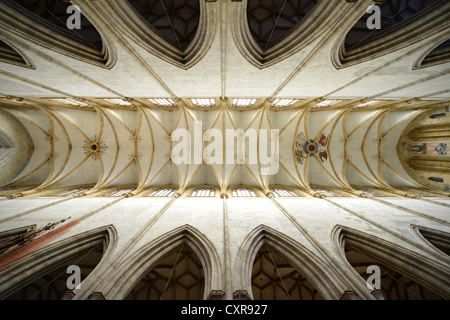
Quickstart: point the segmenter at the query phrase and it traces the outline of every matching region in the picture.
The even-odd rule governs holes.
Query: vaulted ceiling
[[[181,103],[168,109],[146,107],[138,100],[131,102],[129,107],[113,108],[98,106],[76,108],[62,107],[49,98],[43,107],[34,107],[26,101],[21,102],[22,108],[4,108],[8,113],[18,119],[33,137],[33,150],[27,164],[21,173],[4,186],[38,186],[42,188],[53,188],[74,185],[93,185],[97,188],[130,185],[137,186],[138,190],[158,185],[176,185],[181,191],[193,185],[209,184],[217,186],[224,192],[228,186],[243,184],[255,186],[267,191],[270,185],[276,184],[300,187],[311,191],[313,185],[318,185],[349,189],[353,186],[386,187],[392,186],[409,187],[420,186],[404,169],[397,156],[397,143],[407,125],[426,110],[419,107],[427,102],[417,102],[416,109],[405,103],[394,108],[386,108],[393,103],[385,100],[376,102],[368,110],[363,104],[355,105],[346,100],[335,102],[336,108],[326,108],[316,107],[321,102],[304,103],[302,107],[281,108],[271,106],[267,101],[258,107],[247,110],[233,107],[231,100],[224,101],[217,99],[210,111],[185,107]],[[191,135],[190,146],[191,153],[200,152],[199,157],[205,157],[206,146],[212,145],[211,138],[207,138],[208,129],[217,129],[223,139],[224,150],[220,145],[215,152],[223,152],[220,163],[195,163],[193,154],[188,163],[174,164],[171,152],[182,140],[175,139],[173,133],[179,129],[187,130]],[[233,133],[242,128],[245,134],[274,129],[279,145],[274,145],[269,139],[259,138],[255,149],[250,148],[250,139],[246,141],[245,161],[240,163],[235,149],[226,148],[229,139],[226,132],[231,129]],[[279,157],[272,164],[263,163],[258,153],[257,160],[252,162],[253,153],[268,145],[268,156],[275,154],[274,147],[279,148]],[[196,130],[201,130],[200,142],[196,150],[195,141]],[[232,162],[227,161],[227,152],[233,152]],[[386,107],[379,110],[375,105]]]
[[[81,9],[83,20],[81,30],[64,29],[64,19],[71,15],[63,12],[68,5],[37,0],[33,1],[3,1],[0,5],[0,90],[0,104],[3,110],[20,121],[32,139],[30,155],[13,179],[3,183],[4,187],[35,186],[50,188],[87,184],[100,188],[131,184],[140,189],[158,185],[177,185],[181,191],[197,183],[215,185],[224,191],[229,185],[245,184],[257,186],[266,191],[274,184],[297,186],[309,190],[314,184],[348,189],[352,186],[411,187],[419,185],[403,168],[397,155],[397,142],[405,127],[417,116],[429,109],[447,105],[450,98],[450,73],[447,41],[450,36],[450,4],[446,1],[421,1],[419,6],[412,3],[395,6],[381,5],[383,17],[397,10],[395,23],[372,38],[360,27],[367,9],[374,1],[347,2],[343,1],[185,1],[176,5],[171,1],[71,1]],[[177,129],[187,129],[192,135],[197,121],[201,121],[203,134],[207,129],[217,129],[225,135],[226,130],[279,129],[280,166],[275,174],[262,174],[261,164],[173,164],[169,156],[174,145],[169,136]],[[204,107],[193,99],[213,99],[210,107]],[[252,102],[238,108],[235,102],[238,97]],[[289,98],[288,107],[276,103]],[[347,46],[361,41],[357,49]]]

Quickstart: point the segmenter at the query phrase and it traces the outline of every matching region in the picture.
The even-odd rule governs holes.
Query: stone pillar
[[[225,295],[224,300],[231,300],[232,283],[231,264],[230,242],[229,237],[228,213],[227,208],[227,201],[228,195],[222,192],[221,197],[223,200],[223,222],[224,250],[225,276],[224,274]]]

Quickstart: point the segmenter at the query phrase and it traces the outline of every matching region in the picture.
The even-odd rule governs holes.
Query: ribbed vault
[[[194,38],[197,31],[200,18],[200,11],[199,0],[178,1],[158,0],[129,0],[130,3],[145,21],[146,21],[160,33],[163,37],[169,41],[176,47],[183,51],[187,48]]]
[[[301,22],[304,17],[312,10],[319,0],[269,0],[262,1],[258,0],[247,0],[247,18],[250,31],[255,41],[262,50],[265,50],[281,39],[284,36],[294,27]]]
[[[406,171],[397,153],[397,145],[406,125],[425,111],[407,107],[391,109],[341,107],[328,109],[305,107],[297,109],[275,110],[269,105],[246,111],[237,111],[219,100],[214,108],[209,113],[180,105],[171,111],[147,107],[136,101],[127,107],[111,108],[101,105],[101,100],[96,101],[94,107],[68,108],[48,98],[46,108],[29,107],[18,109],[5,109],[30,130],[35,150],[32,158],[22,173],[4,184],[4,188],[34,186],[40,191],[79,186],[88,186],[92,188],[88,193],[97,192],[111,188],[122,188],[135,193],[158,186],[175,185],[181,192],[194,185],[208,185],[216,187],[225,192],[230,186],[243,185],[254,186],[265,193],[269,192],[272,185],[282,185],[300,188],[313,195],[319,187],[336,188],[358,195],[361,187],[378,188],[393,191],[405,187],[419,187],[424,184]],[[180,140],[173,138],[172,134],[181,130],[189,133],[192,138],[200,134],[200,140],[190,140],[191,157],[187,163],[174,163],[173,158],[181,144]],[[217,150],[222,155],[209,163],[207,149],[215,146],[208,134],[212,129],[219,133],[223,143]],[[245,152],[238,153],[236,147],[232,149],[226,148],[228,142],[237,145],[238,140],[227,137],[227,131],[237,135],[240,129],[244,138]],[[250,138],[252,134],[267,130],[268,136],[255,140]],[[258,149],[267,148],[266,152],[271,162],[263,162]]]

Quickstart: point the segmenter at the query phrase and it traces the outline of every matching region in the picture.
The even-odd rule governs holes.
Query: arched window
[[[256,197],[256,195],[253,190],[246,188],[236,188],[238,189],[234,189],[232,192],[233,197]]]
[[[274,251],[275,250],[266,244],[263,244],[258,252],[254,261],[251,277],[253,298],[256,300],[322,300],[321,296],[318,292],[304,276],[297,270],[281,255]]]
[[[271,190],[274,195],[278,197],[298,197],[298,195],[293,192],[293,191],[285,189],[279,188],[273,188]]]
[[[152,192],[147,196],[151,197],[170,197],[174,194],[175,190],[174,188],[166,188],[164,189],[159,189]]]
[[[196,189],[191,195],[191,197],[214,197],[215,195],[215,191],[211,188],[199,188],[201,189]]]

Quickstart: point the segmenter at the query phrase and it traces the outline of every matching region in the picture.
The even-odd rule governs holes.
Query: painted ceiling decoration
[[[249,110],[237,110],[231,106],[232,101],[216,100],[216,108],[208,112],[188,108],[179,103],[173,111],[145,106],[137,100],[132,100],[131,106],[112,108],[100,105],[101,99],[85,100],[91,107],[69,107],[57,104],[36,108],[26,98],[14,107],[4,106],[5,111],[26,127],[33,140],[34,150],[26,168],[2,186],[8,188],[33,186],[38,190],[82,186],[91,186],[95,190],[102,190],[108,187],[128,186],[136,192],[152,187],[168,185],[178,186],[177,191],[181,192],[192,186],[205,185],[216,187],[225,192],[230,186],[249,185],[268,193],[273,185],[295,186],[315,194],[314,186],[336,187],[355,192],[361,186],[393,189],[397,187],[416,187],[421,185],[406,172],[397,154],[397,144],[406,127],[415,118],[427,110],[413,108],[407,103],[395,109],[354,108],[350,106],[338,108],[316,109],[311,106],[283,111],[268,104]],[[226,130],[243,130],[244,135],[252,130],[269,129],[279,129],[279,167],[277,171],[264,172],[262,160],[252,164],[248,147],[242,164],[234,156],[234,162],[213,163],[201,162],[174,164],[172,160],[172,151],[179,142],[173,141],[171,136],[177,129],[185,129],[194,137],[195,130],[201,129],[204,135],[207,129],[215,129],[222,132],[226,146]],[[205,138],[201,146],[206,150],[210,142]],[[258,139],[258,149],[264,141]]]
[[[408,174],[422,184],[435,189],[445,191],[450,190],[450,186],[448,183],[448,178],[450,170],[450,123],[448,119],[450,116],[449,107],[436,110],[431,110],[418,117],[407,126],[398,143],[397,148],[399,159]]]
[[[150,24],[166,39],[181,50],[185,50],[193,40],[197,30],[200,18],[200,9],[199,0],[176,1],[162,0],[128,0],[142,18]]]
[[[369,17],[373,16],[373,11],[367,11],[367,6],[361,9],[359,13],[359,20],[344,34],[342,34],[342,42],[336,45],[337,51],[337,56],[333,57],[333,62],[337,68],[348,66],[366,61],[376,57],[388,54],[422,40],[427,39],[433,48],[443,41],[438,38],[430,40],[430,35],[437,30],[445,30],[449,16],[450,2],[443,0],[396,0],[394,1],[385,1],[375,4],[380,8],[381,16],[381,29],[369,29],[366,24]]]

